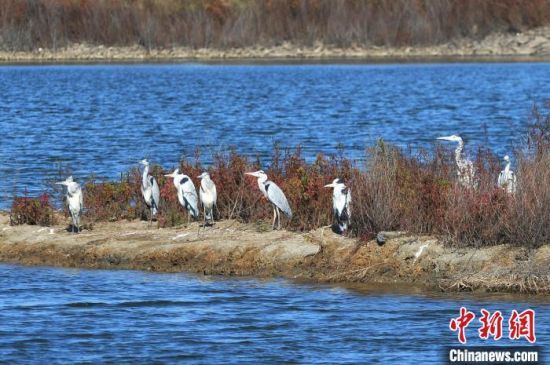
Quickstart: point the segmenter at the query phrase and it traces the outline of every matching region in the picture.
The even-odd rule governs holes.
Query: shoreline
[[[481,40],[457,39],[447,43],[431,46],[397,47],[355,45],[343,48],[317,43],[312,46],[301,46],[286,42],[276,46],[261,46],[221,49],[177,47],[160,49],[147,49],[141,46],[117,46],[111,47],[79,43],[55,50],[38,48],[32,51],[0,51],[0,64],[101,63],[185,63],[193,62],[220,63],[327,63],[335,62],[354,63],[452,62],[550,62],[550,27],[543,27],[516,34],[494,33]]]
[[[438,237],[411,235],[401,232],[385,232],[386,242],[381,246],[375,240],[364,243],[334,234],[328,227],[305,233],[283,231],[272,231],[262,224],[244,224],[234,221],[220,221],[213,227],[199,230],[198,222],[187,227],[163,228],[149,227],[146,221],[122,221],[96,224],[92,230],[85,230],[77,235],[67,233],[65,224],[52,227],[26,226],[9,226],[9,216],[0,213],[0,262],[23,265],[99,269],[132,269],[160,272],[181,272],[232,277],[279,278],[325,284],[360,284],[385,285],[396,289],[408,285],[418,287],[420,291],[521,293],[543,295],[550,295],[550,244],[532,250],[508,245],[502,245],[480,248],[461,248],[446,246]]]

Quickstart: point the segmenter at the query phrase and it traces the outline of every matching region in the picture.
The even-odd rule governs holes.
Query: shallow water
[[[437,136],[459,133],[466,139],[471,154],[479,144],[488,145],[500,154],[510,151],[524,136],[531,105],[550,96],[550,63],[524,63],[502,64],[308,65],[114,65],[0,66],[0,129],[2,136],[0,144],[0,196],[5,203],[15,190],[34,193],[44,188],[44,180],[57,177],[60,166],[73,172],[78,179],[92,174],[116,179],[145,156],[169,169],[183,156],[192,157],[196,146],[203,146],[203,159],[207,161],[212,152],[234,146],[246,155],[267,157],[274,141],[286,146],[302,145],[306,158],[312,158],[317,152],[336,153],[338,144],[343,144],[347,158],[364,158],[364,148],[380,137],[396,144],[430,148]]]
[[[449,319],[457,317],[460,306],[465,306],[479,316],[479,309],[501,310],[507,319],[511,309],[535,308],[537,319],[537,345],[546,347],[547,357],[550,343],[550,302],[544,298],[498,295],[481,297],[468,295],[424,295],[407,293],[393,294],[371,289],[353,290],[338,287],[290,283],[282,280],[229,279],[178,274],[164,274],[129,271],[100,271],[0,265],[0,360],[10,363],[40,358],[42,363],[77,363],[137,361],[141,363],[156,360],[163,362],[188,361],[198,363],[288,362],[311,363],[440,363],[443,347],[458,344],[455,334],[448,329]],[[468,344],[481,344],[476,335],[478,323],[472,324],[467,331]],[[500,340],[497,344],[509,344],[510,340]],[[517,345],[527,345],[526,340],[520,340]]]

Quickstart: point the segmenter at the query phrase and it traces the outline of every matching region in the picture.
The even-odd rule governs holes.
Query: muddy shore
[[[357,45],[346,48],[340,48],[320,43],[310,47],[303,47],[289,43],[268,47],[259,46],[243,48],[217,49],[195,49],[183,47],[177,47],[166,49],[147,49],[138,45],[127,47],[107,47],[99,45],[74,44],[65,48],[53,49],[37,49],[33,51],[0,51],[0,62],[6,63],[91,62],[170,62],[203,61],[264,61],[335,60],[368,61],[376,62],[421,60],[450,61],[480,60],[495,61],[503,60],[520,61],[524,60],[535,61],[550,61],[550,27],[543,27],[520,33],[494,33],[481,40],[459,39],[441,45],[397,48]]]
[[[478,291],[550,294],[550,244],[533,250],[503,245],[478,249],[449,247],[435,237],[409,235],[397,232],[386,232],[386,243],[380,245],[375,241],[358,244],[356,240],[336,235],[328,228],[305,233],[267,230],[265,226],[228,221],[217,222],[215,226],[200,230],[196,222],[187,227],[158,229],[142,221],[99,223],[91,230],[85,230],[78,235],[67,233],[65,225],[50,227],[26,226],[10,226],[8,215],[0,214],[0,261],[8,263],[101,269],[134,269],[163,272],[190,272],[208,275],[276,277],[325,283],[360,283],[401,285],[410,284],[445,291]]]

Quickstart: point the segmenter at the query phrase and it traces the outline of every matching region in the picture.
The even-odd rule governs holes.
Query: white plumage
[[[216,186],[212,180],[208,172],[204,172],[197,178],[201,178],[201,182],[199,194],[201,203],[203,207],[203,211],[205,223],[205,225],[207,220],[214,222],[214,207],[216,206],[217,198],[217,193]]]
[[[440,137],[436,138],[439,140],[443,140],[455,142],[458,142],[458,146],[455,150],[455,159],[457,166],[457,174],[459,183],[465,187],[471,188],[475,186],[475,171],[474,167],[473,162],[467,159],[463,155],[464,143],[461,137],[457,135],[450,135],[452,136]]]
[[[504,189],[507,193],[514,194],[516,191],[517,185],[517,181],[516,176],[511,169],[511,162],[509,156],[505,155],[503,159],[506,164],[504,169],[500,173],[497,182],[498,187]]]
[[[167,177],[172,177],[174,185],[177,191],[178,200],[181,205],[187,210],[188,214],[188,222],[190,221],[190,217],[197,219],[199,214],[198,207],[198,198],[197,194],[196,189],[190,177],[184,174],[179,173],[179,169],[175,169],[173,173],[165,175]]]
[[[349,223],[351,219],[351,192],[349,188],[345,185],[341,179],[337,178],[330,184],[324,186],[333,188],[333,210],[335,219],[339,229],[340,233],[344,233],[348,229]]]
[[[153,176],[149,175],[149,162],[145,159],[139,162],[144,166],[142,177],[142,182],[141,191],[146,204],[150,209],[150,224],[152,221],[153,217],[157,214],[160,200],[160,190],[158,184],[156,180]]]
[[[268,180],[267,175],[261,170],[258,171],[245,173],[257,178],[258,185],[260,190],[267,199],[269,200],[273,207],[274,213],[273,224],[272,226],[275,230],[276,221],[278,229],[282,228],[281,227],[280,222],[280,210],[290,219],[292,218],[292,211],[286,197],[280,188],[273,182]]]
[[[83,196],[81,188],[79,184],[73,180],[72,176],[69,176],[65,181],[56,183],[57,184],[66,186],[67,190],[66,199],[71,216],[72,220],[72,225],[71,230],[74,232],[80,232],[80,217],[82,213],[83,209]]]

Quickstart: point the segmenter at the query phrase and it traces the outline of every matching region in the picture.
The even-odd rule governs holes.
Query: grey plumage
[[[254,172],[247,172],[246,174],[256,177],[259,188],[262,193],[269,201],[272,204],[274,213],[273,224],[272,226],[274,230],[277,222],[277,228],[281,229],[280,228],[280,210],[290,219],[292,218],[292,211],[286,197],[280,188],[273,182],[268,180],[267,175],[261,170]]]
[[[197,194],[196,189],[190,177],[184,174],[179,173],[179,169],[175,169],[173,173],[165,175],[167,177],[173,177],[173,183],[177,191],[178,200],[180,204],[187,210],[188,214],[188,221],[190,221],[190,217],[193,217],[194,219],[198,218],[198,198]]]
[[[268,180],[264,184],[268,200],[279,209],[290,219],[292,218],[292,211],[286,197],[281,189],[273,182]]]
[[[146,204],[150,210],[150,224],[153,218],[158,212],[159,205],[160,199],[160,190],[158,184],[156,180],[153,176],[149,175],[149,162],[145,159],[139,162],[144,166],[142,177],[142,183],[141,190],[144,200]]]
[[[205,223],[205,225],[207,221],[214,222],[214,207],[216,206],[217,198],[217,191],[216,186],[212,180],[208,172],[204,172],[199,176],[198,176],[201,180],[199,195],[201,203],[203,207],[203,211]]]
[[[80,185],[73,180],[72,175],[65,180],[66,181],[56,183],[56,184],[63,185],[67,187],[66,201],[68,206],[72,221],[72,231],[80,232],[80,217],[82,213],[83,209],[83,196],[82,191]]]

